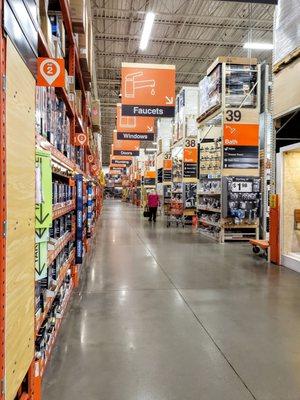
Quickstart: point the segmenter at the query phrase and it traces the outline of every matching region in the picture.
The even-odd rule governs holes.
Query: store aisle
[[[153,226],[143,219],[135,207],[117,201],[106,202],[99,226],[94,250],[90,257],[90,265],[84,274],[79,295],[74,296],[71,308],[64,322],[58,343],[44,380],[44,400],[226,400],[299,400],[300,388],[300,275],[290,271],[268,266],[263,260],[253,256],[247,244],[236,243],[221,245],[191,233],[190,229],[168,229],[160,222]]]

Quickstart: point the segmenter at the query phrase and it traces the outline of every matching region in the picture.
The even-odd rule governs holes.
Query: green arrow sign
[[[41,242],[35,244],[35,281],[40,280],[47,277],[47,242]]]
[[[48,152],[40,150],[36,150],[36,186],[38,203],[36,204],[35,223],[36,228],[47,228],[51,227],[52,223],[52,179],[51,158],[51,154]]]

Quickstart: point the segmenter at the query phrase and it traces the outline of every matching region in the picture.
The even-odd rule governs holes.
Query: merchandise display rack
[[[259,138],[258,133],[260,94],[260,67],[255,59],[251,59],[236,57],[219,57],[207,71],[207,76],[200,83],[200,115],[197,120],[199,124],[199,181],[197,191],[197,208],[199,232],[221,243],[228,240],[241,240],[258,239],[259,233],[259,205],[260,191],[257,187],[259,180]],[[253,136],[252,143],[243,141],[243,137]],[[243,159],[249,160],[248,165],[243,165]],[[240,182],[243,187],[239,190],[236,182]],[[232,187],[236,189],[235,193],[231,192]],[[254,186],[256,193],[252,192]],[[249,192],[243,194],[243,190]]]
[[[40,224],[46,219],[49,226],[44,228],[36,224],[36,246],[38,243],[38,254],[36,249],[36,263],[42,255],[39,245],[43,244],[46,265],[45,269],[49,286],[44,286],[43,302],[36,293],[33,298],[24,300],[25,293],[21,298],[29,307],[35,304],[35,314],[28,314],[29,325],[34,328],[31,339],[32,350],[36,341],[35,355],[26,349],[26,359],[23,360],[23,353],[16,350],[18,359],[14,367],[7,371],[5,363],[7,328],[3,322],[0,332],[0,381],[2,385],[0,399],[29,400],[40,400],[42,378],[54,348],[61,324],[71,298],[73,289],[79,285],[79,268],[75,246],[78,223],[74,215],[77,205],[75,193],[75,178],[82,174],[83,188],[92,188],[84,197],[83,244],[82,263],[86,262],[84,258],[91,246],[95,231],[95,224],[101,212],[103,199],[103,177],[100,185],[100,169],[101,164],[99,142],[96,135],[100,128],[91,113],[91,99],[87,74],[82,72],[82,62],[73,29],[69,1],[60,0],[56,3],[58,16],[62,21],[66,39],[65,63],[68,76],[74,77],[74,86],[82,95],[81,112],[77,111],[67,88],[54,88],[53,92],[63,107],[68,122],[69,145],[73,147],[76,155],[75,146],[80,147],[83,156],[78,163],[70,151],[60,151],[53,142],[47,139],[45,131],[34,133],[34,129],[29,131],[34,105],[30,109],[30,118],[25,127],[30,138],[25,137],[27,152],[28,142],[33,144],[26,168],[31,161],[34,147],[33,138],[35,134],[36,156],[36,169],[37,167],[37,157],[45,158],[50,179],[47,184],[53,188],[43,194],[43,202],[36,200],[36,214],[40,203],[46,209],[48,200],[55,184],[61,185],[64,195],[54,202],[53,198],[49,212],[42,216],[43,208],[39,206],[41,211],[40,218],[36,217]],[[1,259],[0,277],[1,282],[0,299],[1,303],[0,316],[4,323],[6,297],[11,295],[5,282],[6,270],[6,196],[5,180],[7,167],[5,146],[7,142],[5,127],[6,115],[6,91],[3,89],[0,102],[0,110],[2,125],[0,141],[1,147],[1,160],[4,172],[0,179],[1,204],[0,211],[2,233],[0,237]],[[1,72],[0,83],[5,87],[3,80],[8,74],[6,65],[8,42],[10,47],[10,66],[17,65],[20,71],[27,70],[29,78],[19,92],[17,100],[22,102],[22,97],[27,91],[33,100],[34,88],[34,80],[28,68],[16,50],[17,45],[8,39],[4,32],[3,20],[1,20],[0,54]],[[36,30],[37,44],[38,57],[55,57],[38,22],[31,15],[30,20]],[[60,234],[54,239],[47,237],[57,222],[60,221]],[[85,146],[76,144],[75,137],[81,133],[85,134],[87,139]],[[41,285],[41,280],[34,276],[34,262],[27,267],[32,269],[32,280]],[[5,376],[7,380],[7,372],[11,383],[17,373],[13,385],[9,384],[9,393],[6,389]],[[31,250],[29,247],[34,240],[34,226],[32,236],[24,253],[29,254]],[[30,198],[24,200],[24,207],[28,207],[34,196],[34,189]],[[56,278],[48,271],[55,261]],[[43,346],[43,355],[37,349],[46,337],[47,341]],[[20,228],[15,237],[24,229],[22,219]],[[34,206],[32,201],[32,219],[34,222]],[[0,8],[2,12],[4,2],[0,0]],[[28,295],[33,296],[33,291],[28,290]],[[9,324],[15,323],[15,319],[11,318]],[[10,356],[10,364],[16,355]],[[13,125],[10,118],[10,132]],[[28,208],[23,215],[28,216]],[[28,190],[32,187],[29,181]],[[28,108],[32,104],[28,100]],[[44,236],[43,243],[39,240]],[[36,306],[42,301],[42,306]],[[11,189],[9,195],[12,200]],[[44,168],[41,163],[39,168]],[[12,159],[10,152],[10,164]]]

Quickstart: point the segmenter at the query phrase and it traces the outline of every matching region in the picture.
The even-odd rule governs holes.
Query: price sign
[[[236,193],[251,193],[253,190],[253,182],[249,182],[249,181],[247,182],[232,182],[230,188],[231,192]]]

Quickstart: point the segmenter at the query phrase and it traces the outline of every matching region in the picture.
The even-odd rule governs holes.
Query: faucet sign
[[[155,94],[155,83],[156,83],[154,79],[147,80],[143,80],[142,76],[143,77],[144,73],[142,71],[140,72],[131,73],[125,76],[125,97],[128,98],[135,98],[135,90],[150,88],[150,93],[153,97]]]
[[[173,117],[175,108],[175,65],[152,64],[122,63],[122,105],[121,109],[122,116],[151,117]]]

